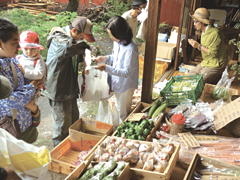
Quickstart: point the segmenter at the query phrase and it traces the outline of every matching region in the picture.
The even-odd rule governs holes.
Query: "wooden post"
[[[141,100],[142,102],[151,103],[152,101],[152,89],[153,85],[154,73],[156,57],[156,53],[158,38],[159,23],[160,15],[160,9],[161,1],[159,0],[151,0],[147,3],[149,3],[148,12],[147,27],[146,44],[145,48],[144,65],[143,79],[142,86],[142,93]]]

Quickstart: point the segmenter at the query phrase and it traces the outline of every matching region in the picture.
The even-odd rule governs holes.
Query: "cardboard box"
[[[176,44],[169,43],[165,42],[158,41],[157,49],[156,58],[164,59],[168,59],[172,60],[175,54],[176,48]],[[142,43],[142,53],[144,56],[145,50],[145,43]]]
[[[86,150],[93,148],[104,135],[111,135],[111,134],[113,130],[113,126],[114,125],[105,123],[91,119],[85,118],[80,118],[80,119],[76,121],[73,125],[70,126],[69,131],[70,140],[72,144],[72,147],[73,149],[81,151]],[[85,132],[80,132],[83,131]]]
[[[174,152],[171,156],[169,160],[168,165],[164,172],[162,173],[140,169],[134,166],[135,167],[130,166],[130,168],[132,175],[132,179],[137,180],[143,180],[141,179],[152,180],[160,179],[163,180],[169,180],[170,178],[177,161],[179,155],[180,145],[178,144],[179,145],[174,145],[175,149]],[[148,145],[153,143],[151,142],[141,141],[137,141],[141,144],[146,144]],[[93,159],[93,158],[95,155],[96,154],[92,153],[89,158],[89,159]],[[114,137],[114,139],[118,139],[118,137]],[[127,141],[131,141],[133,140],[128,140],[127,138]]]
[[[70,138],[69,136],[64,140],[57,146],[52,150],[50,154],[51,156],[51,161],[48,166],[48,169],[58,173],[62,173],[67,175],[69,174],[77,168],[82,168],[82,164],[81,164],[78,166],[71,164],[76,161],[78,156],[81,151],[74,150],[72,147],[72,143],[70,142]],[[84,161],[88,160],[89,156],[94,152],[95,152],[95,148],[96,148],[98,144],[93,148],[91,149],[86,149],[91,151],[83,158],[83,162]],[[106,135],[97,143],[101,144],[104,139],[108,136]]]
[[[83,163],[84,164],[84,168],[83,168],[80,166],[73,171],[65,180],[77,180],[81,174],[81,177],[85,172],[87,170],[95,164],[98,164],[93,162],[92,163],[89,160]],[[127,162],[125,168],[121,171],[120,175],[119,175],[117,180],[128,180],[130,179],[132,174],[130,170],[130,166]]]
[[[191,162],[185,175],[184,180],[192,180],[194,176],[194,172],[197,166],[199,168],[201,164],[201,162],[206,163],[210,164],[208,165],[212,165],[215,167],[223,167],[227,169],[231,170],[231,172],[233,172],[232,170],[240,171],[240,167],[235,165],[234,165],[224,162],[202,155],[195,153],[195,154]],[[228,174],[223,175],[223,173],[209,172],[208,172],[200,179],[205,179],[220,180],[239,180],[240,178],[240,177],[228,176],[226,175]],[[216,177],[214,179],[214,176],[218,176]],[[211,179],[210,177],[211,175]],[[222,176],[224,177],[221,177]]]
[[[216,101],[216,100],[211,97],[211,93],[215,87],[215,85],[209,84],[205,84],[204,88],[200,97],[201,100],[205,102],[212,103]],[[232,95],[238,95],[238,91],[239,90],[230,88],[229,90],[230,96],[228,100],[225,102],[230,102],[230,100]]]
[[[160,125],[160,123],[161,123],[164,116],[164,114],[160,115],[162,116],[159,116],[157,120],[154,124],[154,126],[151,131],[149,135],[147,136],[146,141],[151,141],[154,136],[155,138],[155,134],[157,129]],[[128,121],[128,118],[134,114],[135,113],[139,113],[146,108],[151,107],[152,104],[148,104],[146,103],[140,102],[136,107],[129,115],[125,120],[126,121]],[[117,130],[111,135],[114,136],[117,134]]]

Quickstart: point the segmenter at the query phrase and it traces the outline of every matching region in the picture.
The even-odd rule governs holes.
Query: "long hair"
[[[109,29],[111,32],[111,33],[115,38],[120,40],[120,43],[126,46],[131,43],[133,36],[132,30],[131,28],[125,19],[120,16],[113,16],[108,22],[105,26],[105,28]]]
[[[8,41],[8,40],[12,38],[12,33],[18,31],[18,27],[14,24],[8,20],[4,18],[0,18],[0,38],[4,43]]]

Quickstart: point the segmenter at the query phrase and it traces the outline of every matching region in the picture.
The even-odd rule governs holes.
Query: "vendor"
[[[196,48],[200,50],[202,54],[203,61],[194,68],[189,72],[189,75],[193,75],[202,74],[204,83],[211,83],[215,84],[220,79],[221,75],[225,68],[228,62],[227,60],[225,46],[224,37],[223,33],[219,30],[219,28],[212,26],[213,22],[209,19],[210,13],[206,8],[199,8],[193,13],[188,14],[193,18],[193,20],[195,29],[202,32],[201,37],[201,44],[200,44],[196,41],[192,39],[188,39],[189,44],[194,48]]]

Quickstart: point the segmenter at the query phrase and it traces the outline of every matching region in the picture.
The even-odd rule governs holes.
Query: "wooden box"
[[[77,180],[81,174],[81,177],[85,172],[86,170],[90,168],[95,164],[98,164],[93,162],[92,162],[89,160],[84,162],[83,161],[82,165],[81,165],[77,168],[70,174],[69,175],[65,180]],[[118,180],[129,180],[131,177],[130,165],[127,162],[126,165],[124,169],[122,171],[118,178]]]
[[[233,172],[234,170],[239,172],[240,171],[240,167],[235,165],[234,165],[224,162],[202,155],[201,155],[196,152],[191,162],[185,175],[184,180],[192,180],[194,175],[194,170],[195,172],[196,167],[200,165],[201,161],[204,162],[205,162],[211,166],[212,165],[216,167],[228,169],[229,167],[229,171]],[[214,179],[222,180],[226,179],[227,180],[235,180],[240,179],[240,177],[236,177],[232,176],[230,177],[225,174],[225,176],[223,176],[224,173],[210,172],[205,172],[204,174],[206,175],[202,176],[202,178],[203,180],[205,176],[207,178],[205,179],[209,179],[216,180]],[[209,176],[213,176],[215,175],[219,176],[217,178],[212,177],[210,178]],[[207,177],[208,175],[208,178]]]
[[[151,141],[153,136],[154,138],[155,136],[155,134],[158,127],[159,127],[162,120],[164,116],[163,112],[158,118],[156,122],[154,122],[154,126],[151,131],[149,135],[147,136],[146,141]],[[132,114],[136,113],[140,113],[141,111],[145,111],[144,110],[149,108],[152,104],[151,104],[140,102],[136,107],[129,115],[125,120],[126,121],[128,121],[128,119]],[[111,135],[114,136],[117,134],[117,130]]]
[[[72,144],[70,140],[70,138],[69,136],[64,140],[57,146],[52,150],[50,154],[51,156],[51,161],[48,166],[48,169],[58,173],[62,173],[67,175],[71,173],[72,171],[78,167],[78,166],[71,164],[77,160],[77,156],[79,155],[80,151],[79,151],[72,149]],[[91,149],[87,149],[90,150],[87,155],[83,158],[83,162],[84,161],[88,160],[89,156],[96,150],[94,149],[98,146],[95,146]],[[97,144],[97,145],[101,143],[107,136],[106,134]],[[79,166],[82,167],[81,163]]]
[[[133,168],[130,164],[130,169],[132,174],[132,178],[130,179],[139,180],[143,179],[150,180],[154,180],[158,179],[165,180],[169,180],[170,178],[177,161],[179,155],[180,145],[178,144],[179,145],[174,145],[175,149],[174,153],[172,154],[167,167],[164,173],[160,173],[152,171],[148,171],[146,170],[140,169],[134,166]],[[152,142],[141,141],[137,141],[141,144],[151,144]],[[93,159],[95,155],[93,152],[89,157],[89,159]],[[111,138],[118,139],[118,137],[117,137],[113,137]],[[128,140],[127,138],[127,141],[131,141],[133,140]],[[98,144],[101,145],[101,143]]]
[[[211,97],[211,93],[215,87],[215,85],[209,84],[205,84],[205,86],[200,97],[200,98],[203,102],[207,102],[210,103],[217,101]],[[238,95],[238,91],[239,90],[230,88],[229,90],[230,96],[228,100],[225,102],[230,102],[230,99],[232,95]]]

